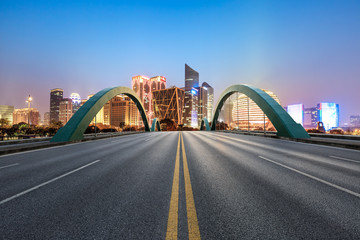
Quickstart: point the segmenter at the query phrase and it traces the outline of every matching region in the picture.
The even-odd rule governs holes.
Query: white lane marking
[[[0,169],[1,169],[14,166],[19,165],[19,163],[14,163],[16,164],[13,164],[5,166],[0,167]]]
[[[101,160],[97,160],[90,163],[64,174],[50,180],[33,187],[17,194],[5,199],[1,201],[0,200],[0,205],[26,194],[35,190],[46,185],[62,178],[78,171],[96,163],[100,161]]]
[[[321,179],[306,173],[290,167],[267,158],[262,156],[257,156],[262,159],[270,162],[283,167],[290,170],[298,173],[302,175],[310,178],[317,181],[332,187],[350,194],[356,197],[360,198],[360,194],[352,191],[350,190],[337,185]]]
[[[147,141],[151,140],[151,138],[150,138],[146,139],[144,140]]]
[[[360,161],[358,161],[354,160],[341,157],[333,156],[329,156],[329,157],[337,159],[342,160],[353,162],[358,163],[360,164]]]

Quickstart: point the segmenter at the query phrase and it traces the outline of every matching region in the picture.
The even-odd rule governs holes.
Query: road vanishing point
[[[0,239],[6,239],[360,239],[360,151],[262,137],[218,132],[160,132],[142,133],[60,146],[0,156]]]

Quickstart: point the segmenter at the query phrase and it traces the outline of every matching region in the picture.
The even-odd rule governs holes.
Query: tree
[[[10,125],[10,121],[7,119],[1,118],[0,121],[0,127],[9,127]]]
[[[166,128],[165,126],[164,129],[166,129],[166,131],[175,131],[176,129],[176,124],[172,119],[166,118],[164,120],[163,118],[160,122],[160,124],[162,127],[162,124],[166,124]],[[163,128],[163,127],[160,128],[162,129],[163,132]]]
[[[52,120],[50,123],[50,126],[53,128],[59,128],[63,127],[63,123],[60,121],[56,121]]]
[[[125,122],[120,122],[119,125],[119,126],[122,130],[125,126]]]

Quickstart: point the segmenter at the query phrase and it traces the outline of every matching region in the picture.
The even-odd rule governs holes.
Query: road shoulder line
[[[307,177],[322,183],[337,189],[350,194],[356,197],[360,198],[360,194],[350,190],[337,185],[321,179],[306,173],[301,171],[285,165],[272,160],[262,156],[257,156],[262,159],[280,166],[292,171],[293,171]]]
[[[94,164],[100,161],[101,160],[97,160],[90,163],[78,168],[66,173],[52,179],[40,184],[26,190],[10,197],[0,201],[0,205],[1,205],[12,200],[28,193],[33,191],[37,189],[53,182],[62,178],[78,171]]]

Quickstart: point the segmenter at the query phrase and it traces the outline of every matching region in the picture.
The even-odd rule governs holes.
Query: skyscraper
[[[137,126],[138,124],[138,113],[137,115],[138,110],[135,103],[128,97],[124,95],[119,95],[117,96],[116,96],[110,100],[110,107],[111,111],[110,116],[110,125],[113,127],[118,128],[122,128],[125,126]]]
[[[287,111],[291,117],[292,117],[295,122],[301,124],[303,127],[304,123],[304,105],[302,104],[292,104],[287,106]]]
[[[197,104],[198,96],[197,98],[198,90],[194,88],[200,87],[199,86],[199,73],[194,70],[186,64],[185,65],[185,94],[184,101],[183,120],[184,126],[186,126],[190,127],[190,126],[194,127],[198,125],[197,114],[198,109],[197,108],[198,102]],[[194,119],[196,115],[196,125]]]
[[[75,113],[80,107],[81,102],[81,98],[79,94],[77,93],[71,93],[70,97],[69,97],[72,101],[72,105],[73,113]]]
[[[331,128],[335,128],[339,127],[339,105],[340,104],[323,102],[318,104],[317,105],[319,120],[321,122],[323,122],[324,127],[327,131],[333,129]]]
[[[166,119],[170,119],[174,121],[176,125],[182,124],[182,115],[184,103],[184,90],[176,87],[171,88],[152,91],[153,98],[153,104],[155,116],[157,118],[160,120]]]
[[[156,90],[165,89],[166,87],[166,78],[162,76],[158,76],[150,78],[140,75],[132,77],[132,88],[138,96],[140,99],[145,109],[146,114],[149,122],[149,124],[151,124],[153,119],[154,119],[154,115],[152,103],[152,96],[151,92]],[[142,121],[140,121],[140,114],[138,114],[139,121],[142,125]]]
[[[214,88],[210,86],[207,82],[203,82],[202,87],[203,87],[207,90],[208,94],[207,99],[207,119],[210,121],[212,121],[213,116],[214,100]]]
[[[9,121],[11,126],[13,123],[13,118],[14,106],[2,105],[0,105],[0,119],[5,119]]]
[[[43,125],[44,125],[48,126],[50,123],[50,112],[45,112],[44,115],[43,121]]]
[[[13,124],[18,124],[22,122],[27,123],[28,123],[31,125],[39,125],[40,116],[39,111],[35,108],[24,108],[22,109],[14,109],[13,116]]]
[[[269,128],[273,126],[267,117],[258,105],[252,100],[244,94],[240,94],[238,98],[233,102],[232,114],[232,118],[234,125],[235,123],[235,128],[242,128],[246,129],[249,127],[253,129],[259,128],[263,128],[265,121],[265,128]],[[262,90],[264,91],[277,102],[280,104],[279,98],[272,92],[267,90]]]
[[[59,121],[61,121],[64,125],[69,121],[73,114],[73,106],[72,99],[68,98],[66,98],[61,101],[60,100],[59,111]]]
[[[53,121],[59,121],[59,111],[60,103],[63,98],[63,89],[57,88],[56,89],[52,89],[50,93],[50,122]]]
[[[203,118],[207,118],[208,110],[208,91],[206,87],[201,87],[203,86],[195,88],[198,90],[198,106],[197,111],[198,125],[199,127]]]

